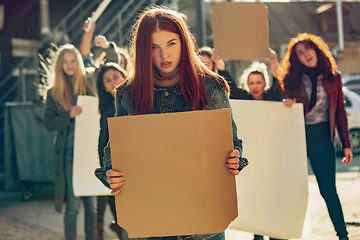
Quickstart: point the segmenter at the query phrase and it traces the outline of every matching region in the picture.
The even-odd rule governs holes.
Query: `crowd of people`
[[[46,96],[45,127],[58,132],[55,144],[56,161],[55,210],[61,213],[65,201],[64,226],[65,240],[76,240],[76,220],[82,200],[85,208],[85,233],[88,240],[104,239],[104,220],[105,208],[109,204],[113,218],[110,227],[118,235],[119,239],[128,239],[126,232],[117,222],[115,203],[115,196],[120,194],[121,187],[126,182],[124,173],[112,169],[107,118],[115,116],[166,113],[231,108],[229,99],[283,101],[285,106],[290,107],[297,102],[303,104],[306,136],[307,155],[317,180],[321,194],[325,201],[337,235],[340,240],[349,240],[339,197],[336,190],[335,175],[335,153],[333,144],[335,128],[338,130],[345,156],[343,160],[344,165],[352,161],[352,157],[340,73],[327,45],[320,37],[303,32],[290,40],[287,53],[279,65],[276,52],[270,48],[267,53],[271,69],[272,81],[271,87],[266,64],[254,61],[243,73],[239,80],[234,80],[226,69],[226,64],[217,51],[206,46],[199,49],[182,13],[164,7],[155,7],[148,9],[142,13],[133,29],[130,58],[126,48],[120,48],[113,42],[108,42],[104,36],[93,37],[95,24],[87,20],[84,25],[92,24],[89,31],[84,33],[79,50],[69,43],[60,47],[53,62],[53,79],[49,83]],[[100,167],[94,172],[100,181],[111,189],[112,196],[101,196],[75,197],[72,182],[75,117],[82,113],[82,108],[75,103],[79,95],[97,96],[99,100],[100,130],[98,149]],[[232,133],[234,149],[224,157],[224,166],[231,174],[236,175],[248,164],[247,159],[242,156],[243,147],[242,140],[238,138],[237,130],[239,127],[232,118]],[[225,232],[185,236],[172,236],[152,239],[205,239],[218,240],[225,239]],[[92,40],[105,51],[96,59],[93,59],[90,49]],[[256,234],[253,240],[260,240],[264,237]]]

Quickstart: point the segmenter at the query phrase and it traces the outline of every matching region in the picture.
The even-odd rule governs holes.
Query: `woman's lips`
[[[161,65],[163,68],[167,68],[171,67],[172,63],[172,62],[167,61],[165,62],[161,62]]]

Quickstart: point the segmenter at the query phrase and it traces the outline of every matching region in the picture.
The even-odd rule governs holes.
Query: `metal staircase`
[[[35,48],[33,48],[29,55],[21,60],[5,78],[0,80],[0,173],[3,169],[5,148],[4,143],[4,134],[5,102],[37,102],[41,100],[38,95],[36,86],[39,82],[40,78],[40,72],[39,55],[46,57],[48,50],[52,43],[59,45],[70,43],[78,47],[80,43],[83,33],[83,24],[87,17],[91,16],[91,13],[95,11],[101,0],[80,0],[78,4],[59,22],[55,28],[39,42]],[[131,32],[131,29],[139,12],[149,5],[156,5],[177,6],[178,0],[113,0],[105,10],[97,21],[94,36],[100,34],[106,36],[107,39],[116,42],[118,46],[128,46],[127,40]]]

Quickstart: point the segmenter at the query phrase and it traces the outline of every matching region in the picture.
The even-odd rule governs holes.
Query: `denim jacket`
[[[190,105],[186,104],[179,85],[178,83],[174,88],[170,89],[163,87],[155,86],[154,92],[153,109],[152,114],[178,112],[184,112],[192,110]],[[224,85],[223,85],[214,79],[205,80],[205,87],[209,95],[209,103],[206,107],[206,110],[220,109],[225,108],[230,108],[229,98],[225,91]],[[117,94],[124,89],[120,88],[117,93],[116,104],[116,109],[115,116],[137,115],[135,107],[131,108],[131,98],[130,89],[125,91],[122,95]],[[106,171],[112,168],[109,141],[107,145],[104,149],[104,167],[96,169],[95,174],[103,183],[105,185],[109,187],[109,185],[106,180]],[[186,239],[190,240],[205,239],[211,238],[218,235],[218,239],[224,239],[223,233],[214,233],[210,234],[199,234],[188,236],[180,236],[164,238],[165,239]],[[233,139],[234,149],[240,152],[239,158],[242,154],[242,140],[238,139],[237,134],[237,126],[232,118]]]
[[[153,109],[152,114],[164,113],[181,112],[191,111],[192,110],[190,105],[186,104],[179,85],[178,83],[174,88],[170,89],[163,87],[155,86],[154,92]],[[205,80],[205,87],[209,95],[209,103],[206,107],[206,110],[212,110],[217,109],[230,108],[229,98],[225,91],[225,87],[215,79]],[[131,98],[130,89],[125,91],[125,93],[118,95],[119,91],[124,90],[120,88],[117,93],[115,116],[137,115],[135,107],[131,108]],[[103,184],[109,187],[109,185],[106,180],[106,170],[112,169],[111,160],[110,145],[109,142],[104,149],[104,160],[103,158],[104,167],[95,170],[95,174]],[[242,154],[242,140],[237,137],[237,127],[232,117],[233,143],[234,149],[240,152],[239,159]]]

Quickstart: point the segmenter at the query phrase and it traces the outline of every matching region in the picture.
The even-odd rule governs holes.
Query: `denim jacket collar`
[[[176,84],[173,88],[163,87],[155,85],[154,86],[154,90],[158,92],[161,91],[166,91],[177,94],[178,95],[182,95],[182,92],[180,88],[180,84]]]

